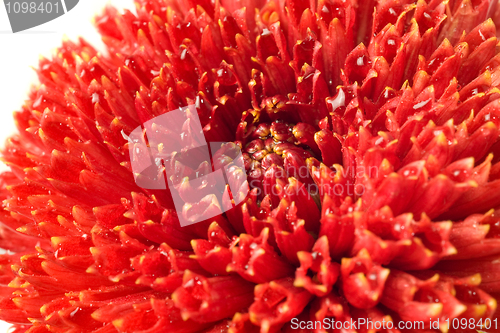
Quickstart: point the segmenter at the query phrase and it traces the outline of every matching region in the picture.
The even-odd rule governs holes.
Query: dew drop
[[[345,106],[345,94],[342,88],[340,88],[338,93],[333,100],[329,100],[328,103],[331,104],[332,108],[332,110],[336,110],[339,107]]]

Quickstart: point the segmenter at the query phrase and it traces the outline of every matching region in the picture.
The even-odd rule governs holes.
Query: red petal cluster
[[[19,133],[9,139],[2,154],[11,171],[0,175],[1,216],[0,247],[9,251],[0,256],[0,318],[15,324],[15,332],[43,333],[184,332],[292,332],[294,318],[303,321],[367,319],[394,323],[394,329],[358,330],[362,332],[399,333],[398,322],[422,320],[427,326],[418,332],[446,332],[446,327],[429,327],[430,320],[500,319],[497,303],[500,296],[500,54],[495,23],[500,17],[496,0],[312,0],[136,0],[137,13],[119,13],[109,6],[95,21],[109,52],[101,54],[84,41],[65,41],[53,60],[41,59],[38,74],[40,83],[15,117]],[[142,123],[187,104],[196,108],[208,141],[234,142],[243,152],[251,192],[238,207],[216,218],[181,228],[169,191],[143,189],[134,182],[127,136]],[[301,332],[328,332],[318,326]],[[241,178],[241,169],[231,176]]]

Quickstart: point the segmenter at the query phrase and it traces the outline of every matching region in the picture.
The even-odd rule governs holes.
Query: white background
[[[80,0],[77,6],[66,14],[54,20],[28,30],[14,34],[12,34],[3,0],[0,0],[0,146],[3,147],[6,138],[16,131],[12,115],[15,110],[19,110],[27,96],[30,86],[37,83],[35,72],[31,67],[37,67],[39,55],[49,56],[61,43],[63,36],[73,39],[83,36],[100,50],[102,46],[100,38],[92,24],[92,19],[96,13],[99,13],[108,2],[119,8],[135,8],[131,0],[112,0],[108,1],[98,0]],[[0,321],[0,333],[7,332],[9,325]],[[5,170],[5,166],[0,164],[0,170]],[[30,0],[18,0],[21,2]]]

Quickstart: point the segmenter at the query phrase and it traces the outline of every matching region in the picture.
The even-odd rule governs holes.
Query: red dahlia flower
[[[2,155],[12,171],[1,174],[1,247],[10,251],[1,256],[0,318],[15,324],[16,332],[148,332],[292,332],[299,321],[372,321],[372,326],[350,327],[335,332],[447,332],[446,320],[462,333],[481,328],[457,323],[490,323],[490,332],[498,332],[497,301],[500,297],[500,52],[495,23],[498,15],[496,0],[405,1],[301,0],[137,0],[137,15],[109,8],[95,21],[109,52],[102,55],[84,41],[65,41],[53,60],[41,60],[38,75],[41,83],[15,117],[20,134],[9,139]],[[137,127],[165,113],[188,105],[197,112],[207,141],[231,142],[213,163],[232,161],[231,151],[241,149],[247,174],[250,191],[238,207],[200,223],[181,227],[169,190],[140,188],[135,181],[127,137]],[[423,320],[425,328],[400,330],[398,324]],[[211,209],[213,202],[200,201],[196,215]],[[327,327],[316,326],[300,332],[328,332]],[[242,180],[242,171],[235,168],[229,177]],[[207,164],[191,171],[205,172]]]

